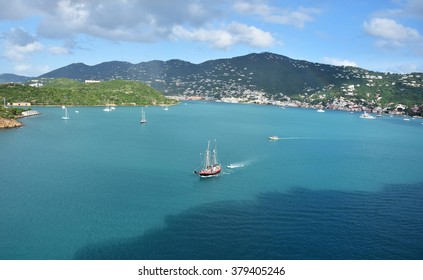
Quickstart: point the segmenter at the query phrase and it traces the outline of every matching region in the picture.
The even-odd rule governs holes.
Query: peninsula
[[[168,98],[156,90],[141,82],[116,80],[103,82],[90,80],[81,82],[65,78],[57,79],[44,79],[43,84],[33,85],[28,85],[16,83],[0,84],[0,96],[3,96],[4,102],[4,106],[0,106],[0,128],[13,128],[22,126],[22,123],[17,120],[18,118],[31,116],[39,113],[28,109],[30,105],[47,106],[71,105],[78,106],[102,106],[112,104],[119,106],[154,105],[172,105],[177,103],[177,100]],[[22,106],[28,108],[23,110]]]
[[[24,84],[14,83],[0,84],[0,96],[3,96],[10,104],[15,103],[28,103],[39,106],[59,106],[63,105],[82,106],[102,106],[112,104],[118,106],[173,105],[178,101],[167,98],[163,94],[142,82],[122,80],[104,81],[97,81],[89,80],[82,82],[66,78],[56,78],[54,79],[43,79],[42,83],[35,84]]]
[[[25,110],[20,108],[9,108],[0,106],[0,129],[3,128],[14,128],[21,127],[23,124],[16,119],[22,116],[22,112],[26,111]]]
[[[3,128],[15,128],[23,126],[21,125],[23,124],[15,119],[10,119],[0,118],[0,129]]]

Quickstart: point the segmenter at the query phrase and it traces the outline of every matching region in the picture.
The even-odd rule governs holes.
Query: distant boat
[[[67,107],[66,106],[62,106],[62,109],[66,110],[65,111],[65,113],[63,117],[62,115],[62,120],[69,120],[69,115],[68,114]]]
[[[317,110],[317,112],[321,113],[326,112],[324,110],[320,108],[320,109]]]
[[[269,136],[269,140],[279,140],[282,139],[277,136]]]
[[[365,112],[359,116],[359,118],[368,119],[375,119],[375,117],[371,115],[366,112]]]
[[[147,123],[147,121],[145,115],[144,108],[142,108],[141,118],[140,123],[143,124]]]
[[[202,167],[200,171],[194,171],[194,173],[199,175],[200,177],[204,178],[217,176],[221,171],[221,165],[222,164],[218,163],[217,157],[216,140],[215,143],[214,150],[210,151],[210,141],[208,141],[208,145],[206,150],[205,152],[204,161]]]
[[[109,107],[111,106],[105,106],[107,107],[103,109],[103,111],[108,112],[112,111],[113,110]]]
[[[113,106],[110,107],[111,110],[115,110],[116,108]]]
[[[164,110],[168,111],[166,110],[169,110],[167,105],[166,107],[165,105]]]

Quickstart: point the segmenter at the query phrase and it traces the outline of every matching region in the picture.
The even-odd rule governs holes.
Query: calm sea
[[[187,102],[170,108],[166,111],[159,107],[145,107],[148,124],[140,125],[141,107],[119,107],[113,112],[104,112],[101,107],[69,107],[70,120],[62,120],[63,110],[59,107],[37,107],[42,114],[21,120],[26,124],[22,129],[0,130],[0,259],[397,259],[423,259],[423,127],[421,119],[407,121],[388,117],[372,120],[359,119],[357,114],[334,111],[321,113],[308,109],[282,109],[278,107],[198,102]],[[224,168],[220,177],[201,179],[192,172],[199,167],[208,140],[217,140],[219,158]],[[268,137],[274,135],[281,137],[279,141],[269,141]],[[230,163],[237,168],[226,168]]]

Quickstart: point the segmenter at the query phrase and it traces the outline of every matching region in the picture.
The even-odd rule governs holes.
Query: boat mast
[[[211,167],[210,160],[210,141],[208,141],[208,144],[205,157],[205,168],[209,167],[210,165]]]
[[[216,139],[215,142],[215,146],[213,150],[213,154],[212,163],[213,165],[217,164],[217,148]]]

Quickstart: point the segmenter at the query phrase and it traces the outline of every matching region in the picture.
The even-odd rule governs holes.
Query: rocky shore
[[[0,129],[3,128],[14,128],[21,127],[23,124],[20,122],[14,119],[10,119],[0,118]]]

